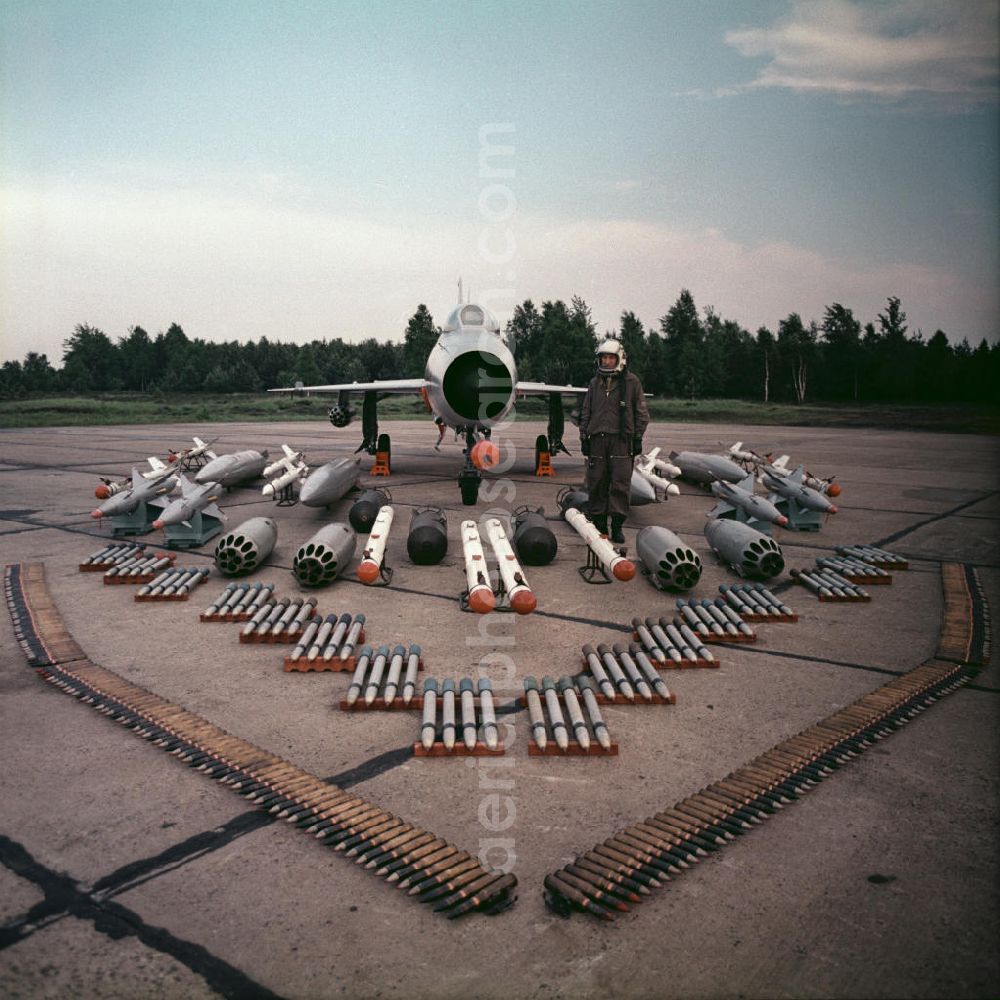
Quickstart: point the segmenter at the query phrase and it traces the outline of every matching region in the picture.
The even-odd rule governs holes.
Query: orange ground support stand
[[[390,458],[389,452],[383,451],[376,451],[375,460],[369,474],[374,477],[387,477],[391,475]]]
[[[547,451],[539,451],[537,458],[535,473],[535,477],[555,477],[555,471],[551,462],[551,454]]]

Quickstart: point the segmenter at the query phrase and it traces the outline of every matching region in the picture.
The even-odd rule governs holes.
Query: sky
[[[625,309],[653,328],[686,287],[698,304],[753,331],[796,312],[808,323],[837,301],[866,323],[899,296],[912,333],[944,330],[954,342],[998,337],[998,8],[996,1],[700,0],[529,2],[170,0],[0,0],[0,361],[44,351],[56,366],[76,324],[92,324],[116,340],[136,324],[155,334],[178,322],[189,336],[213,340],[398,339],[419,303],[442,323],[457,300],[457,282],[506,321],[517,303],[583,297],[600,331],[615,329]]]

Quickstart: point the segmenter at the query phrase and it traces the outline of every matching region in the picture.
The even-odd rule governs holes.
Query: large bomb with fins
[[[520,561],[527,565],[536,566],[548,565],[555,557],[558,545],[556,538],[546,521],[543,508],[533,509],[524,505],[513,512],[513,543]]]
[[[337,458],[313,470],[301,485],[299,493],[299,502],[306,506],[315,507],[327,506],[335,502],[356,486],[360,475],[360,470],[356,460],[348,458]]]
[[[704,533],[709,544],[720,558],[742,576],[767,579],[777,576],[784,570],[784,559],[779,545],[773,539],[748,525],[731,519],[714,518],[706,522]]]
[[[293,559],[292,573],[302,587],[319,587],[330,583],[346,569],[355,552],[357,536],[349,526],[340,521],[323,527],[298,549]]]
[[[703,571],[700,557],[672,531],[663,526],[653,525],[642,528],[636,535],[636,551],[655,586],[670,590],[689,590],[697,584]]]
[[[356,532],[363,534],[370,532],[382,507],[390,504],[391,498],[387,490],[368,488],[363,490],[350,509],[348,516],[351,525]]]
[[[214,555],[216,567],[224,576],[238,576],[251,572],[259,566],[269,557],[275,546],[277,537],[277,526],[275,521],[266,517],[254,517],[246,521],[222,537],[215,548]]]
[[[419,565],[435,565],[441,562],[447,552],[448,547],[447,524],[442,508],[434,507],[427,508],[415,508],[412,515],[406,544],[408,556],[413,563]]]

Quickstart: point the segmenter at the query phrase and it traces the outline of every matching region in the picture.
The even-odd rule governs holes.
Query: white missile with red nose
[[[379,510],[365,546],[363,550],[357,572],[357,576],[360,582],[367,585],[375,584],[381,574],[385,551],[394,515],[393,507],[389,505],[383,505]]]
[[[515,612],[522,615],[531,613],[537,607],[537,601],[526,580],[522,569],[499,519],[493,518],[487,522],[486,528],[487,536],[492,546],[498,562],[498,568],[502,582],[507,593],[510,606]]]
[[[630,581],[635,575],[636,569],[634,564],[622,555],[612,545],[584,515],[580,510],[570,508],[564,512],[564,518],[584,540],[597,559],[608,573],[619,581]]]
[[[467,602],[470,609],[477,613],[484,614],[493,610],[495,606],[495,596],[490,582],[488,569],[477,526],[474,520],[467,520],[462,522],[460,530],[468,589]]]

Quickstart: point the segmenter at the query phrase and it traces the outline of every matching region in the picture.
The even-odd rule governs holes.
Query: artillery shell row
[[[187,601],[194,588],[204,583],[210,571],[207,567],[183,567],[165,570],[148,583],[141,586],[134,596],[135,602],[166,601]]]
[[[532,732],[532,741],[529,745],[529,756],[618,756],[619,746],[612,740],[602,715],[596,695],[596,686],[590,678],[584,677],[575,682],[572,678],[564,676],[557,683],[550,677],[544,677],[540,686],[534,677],[524,678],[524,703],[528,709]]]
[[[675,602],[680,617],[703,643],[718,643],[727,642],[742,643],[757,642],[757,636],[753,629],[737,615],[721,600],[717,603],[707,600],[690,599],[686,600],[679,598]],[[676,617],[673,624],[680,624]]]
[[[835,549],[838,555],[854,557],[862,561],[884,569],[907,570],[910,562],[904,557],[872,545],[858,544],[851,546],[839,546]]]
[[[127,559],[106,570],[103,575],[103,584],[108,585],[139,585],[151,582],[159,574],[173,566],[177,554],[171,553],[154,554],[148,555],[141,554]]]
[[[816,561],[817,567],[835,571],[852,583],[867,585],[892,585],[892,574],[880,567],[852,556],[839,556],[820,557]]]
[[[80,572],[98,572],[106,570],[116,565],[117,561],[130,558],[144,551],[146,547],[145,543],[123,542],[114,542],[107,545],[86,557],[78,566]]]
[[[480,678],[477,684],[470,678],[463,678],[458,683],[448,678],[439,684],[435,678],[426,678],[423,688],[420,740],[413,744],[414,757],[472,756],[503,755],[506,751],[504,744],[500,741],[491,684],[487,678]]]
[[[582,662],[585,672],[585,679],[592,681],[595,695],[599,704],[675,704],[676,698],[669,690],[657,671],[657,666],[637,643],[630,643],[627,648],[622,644],[616,644],[609,648],[606,644],[599,644],[596,649],[589,644],[582,647]]]
[[[686,623],[677,619],[669,620],[665,617],[641,619],[635,616],[632,620],[633,636],[658,670],[701,667],[718,668],[720,663],[698,635],[694,633]],[[584,657],[588,657],[585,648]]]
[[[639,886],[656,887],[776,814],[870,746],[891,734],[940,698],[968,682],[977,671],[969,665],[932,659],[854,702],[820,722],[772,748],[726,776],[663,811],[625,828],[543,880],[545,903],[563,916],[577,909],[608,921],[645,897]]]
[[[251,620],[263,605],[273,603],[274,583],[229,583],[200,616],[201,622],[243,622]]]
[[[714,603],[720,607],[724,605],[736,612],[743,621],[749,623],[770,622],[793,623],[798,621],[798,616],[763,584],[757,583],[744,583],[742,584],[720,584],[719,589],[723,599],[716,598]]]
[[[26,648],[45,650],[53,646],[66,647],[61,660],[52,659],[39,671],[46,680],[198,770],[228,786],[260,808],[307,831],[322,842],[452,919],[474,911],[493,913],[512,904],[517,881],[514,875],[484,869],[475,857],[431,833],[248,742],[231,735],[206,720],[90,662],[72,640],[48,594],[40,565],[8,567],[5,576],[5,593],[15,627]]]
[[[340,701],[340,710],[346,711],[417,709],[421,707],[421,701],[417,696],[417,674],[424,669],[420,646],[413,644],[408,647],[398,643],[391,652],[386,644],[374,651],[370,645],[362,646],[355,658],[356,667],[346,697]]]
[[[821,569],[805,570],[791,569],[790,574],[795,582],[809,590],[822,602],[860,603],[870,601],[871,597],[860,585],[854,584],[833,571]]]
[[[352,671],[356,668],[355,654],[360,643],[365,641],[365,615],[345,612],[341,615],[331,614],[323,618],[313,618],[300,636],[292,653],[284,659],[285,672]]]

